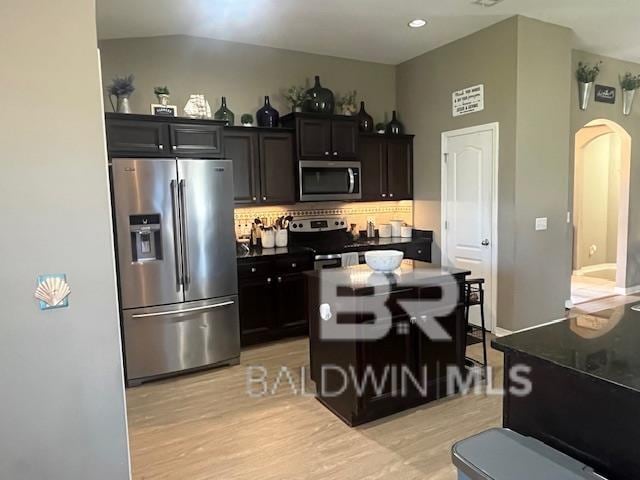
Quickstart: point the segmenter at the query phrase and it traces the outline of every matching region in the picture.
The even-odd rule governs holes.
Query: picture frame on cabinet
[[[177,106],[173,105],[151,104],[151,114],[159,116],[168,116],[177,117]]]

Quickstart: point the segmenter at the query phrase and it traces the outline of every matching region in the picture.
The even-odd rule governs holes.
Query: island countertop
[[[491,344],[495,349],[505,352],[523,353],[581,373],[585,374],[640,392],[640,312],[633,310],[633,304],[590,314],[580,314],[573,317],[526,331],[495,339]]]

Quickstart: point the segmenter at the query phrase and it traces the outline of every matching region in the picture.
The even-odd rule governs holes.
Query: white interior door
[[[494,228],[495,203],[494,192],[494,171],[497,167],[497,125],[491,125],[443,133],[443,177],[442,181],[443,235],[443,265],[453,266],[470,270],[473,277],[484,278],[485,297],[484,301],[486,329],[492,330],[495,325],[495,260],[494,253],[496,236]],[[480,325],[479,307],[471,307],[470,322],[475,325]]]

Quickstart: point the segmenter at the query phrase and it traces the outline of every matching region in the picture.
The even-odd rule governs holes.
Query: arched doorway
[[[626,269],[628,230],[630,163],[631,151],[631,137],[625,129],[611,120],[599,119],[589,123],[575,134],[574,193],[573,207],[574,229],[572,291],[572,303],[576,304],[613,295],[626,287]]]

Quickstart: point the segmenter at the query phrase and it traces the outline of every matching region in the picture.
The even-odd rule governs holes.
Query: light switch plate
[[[548,221],[547,217],[543,217],[539,218],[536,218],[535,223],[535,229],[536,231],[540,231],[547,230],[547,225]]]

